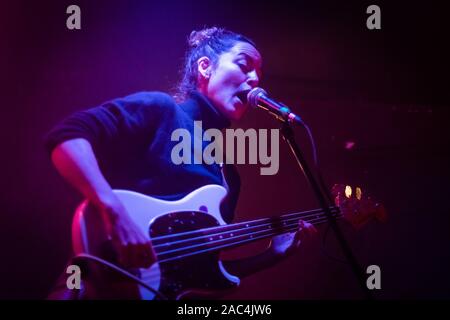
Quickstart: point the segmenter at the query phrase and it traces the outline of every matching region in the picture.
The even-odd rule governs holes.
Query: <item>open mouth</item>
[[[247,96],[250,91],[251,90],[245,90],[238,92],[236,95],[241,101],[243,104],[247,104]]]

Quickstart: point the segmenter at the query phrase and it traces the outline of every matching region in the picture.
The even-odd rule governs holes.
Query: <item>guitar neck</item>
[[[288,214],[277,217],[265,218],[256,220],[203,229],[160,237],[152,239],[159,262],[165,262],[183,258],[194,255],[218,251],[244,245],[255,241],[273,237],[273,236],[298,230],[299,223],[300,219],[315,225],[323,223],[328,220],[326,213],[321,209]],[[332,217],[337,218],[341,216],[338,207],[329,207]]]

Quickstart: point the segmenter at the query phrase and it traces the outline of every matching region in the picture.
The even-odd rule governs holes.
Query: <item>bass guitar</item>
[[[72,240],[75,258],[82,266],[83,279],[87,279],[90,286],[87,291],[95,292],[91,295],[101,299],[115,299],[125,297],[135,299],[178,299],[207,294],[211,294],[236,288],[241,279],[227,272],[219,257],[220,251],[284,233],[297,231],[299,219],[316,225],[329,221],[322,209],[311,210],[232,224],[226,224],[221,216],[220,205],[227,193],[224,187],[217,185],[206,185],[192,192],[179,201],[165,201],[135,192],[124,190],[114,190],[134,222],[151,241],[157,260],[150,268],[123,269],[117,262],[116,256],[100,215],[88,200],[81,203],[76,210],[72,225]],[[335,185],[332,192],[336,205],[330,208],[333,218],[343,218],[359,228],[373,217],[383,221],[386,216],[383,206],[362,196],[358,187],[354,195],[349,194],[349,186]]]

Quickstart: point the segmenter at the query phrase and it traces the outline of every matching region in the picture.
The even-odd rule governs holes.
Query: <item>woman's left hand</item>
[[[307,222],[300,220],[299,223],[299,229],[295,232],[287,233],[279,235],[273,237],[269,246],[269,250],[272,250],[274,254],[282,256],[286,256],[292,253],[299,247],[301,242],[305,239],[317,233],[317,229],[311,224]]]

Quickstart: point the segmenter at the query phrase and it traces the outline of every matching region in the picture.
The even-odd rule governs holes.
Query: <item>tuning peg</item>
[[[360,187],[356,187],[355,191],[355,195],[356,199],[361,200],[362,196],[362,191]]]
[[[352,190],[351,186],[347,185],[345,187],[345,196],[348,198],[350,198],[352,194]]]

